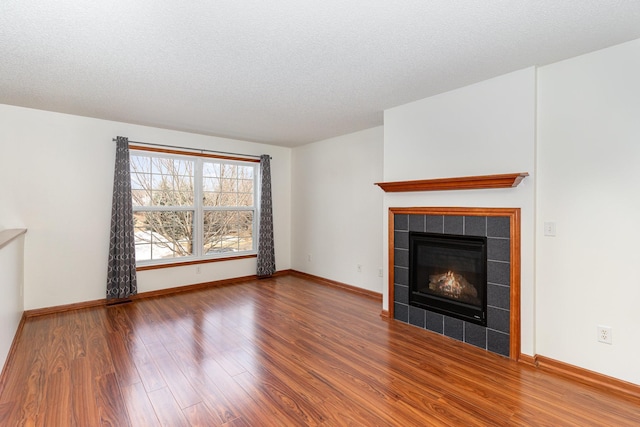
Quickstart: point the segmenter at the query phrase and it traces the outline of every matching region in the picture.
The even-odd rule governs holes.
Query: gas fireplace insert
[[[409,232],[409,277],[410,281],[409,304],[421,308],[484,326],[487,324],[487,237],[415,232]]]

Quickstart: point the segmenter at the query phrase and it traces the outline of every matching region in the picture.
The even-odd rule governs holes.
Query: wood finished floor
[[[380,319],[380,302],[293,276],[282,277],[147,299],[124,305],[80,310],[26,319],[0,398],[0,426],[294,426],[593,426],[640,425],[640,401],[581,385],[408,325]]]

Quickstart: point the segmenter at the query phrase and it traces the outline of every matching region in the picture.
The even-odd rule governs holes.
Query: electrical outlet
[[[201,268],[200,266],[196,266],[196,274],[201,274]]]
[[[556,236],[556,223],[554,222],[545,222],[544,225],[544,235],[547,236],[552,236],[550,237]]]
[[[363,265],[359,264],[357,266],[357,272],[360,273],[362,272],[362,266]]]
[[[312,261],[312,255],[309,253],[307,256],[307,261],[310,262]]]
[[[381,268],[379,269],[378,270],[378,277],[383,277],[383,269]]]
[[[603,326],[599,325],[597,328],[597,337],[598,341],[604,343],[608,344],[612,344],[612,328],[607,326]]]

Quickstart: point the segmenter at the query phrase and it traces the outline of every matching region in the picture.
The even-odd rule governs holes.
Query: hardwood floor
[[[9,426],[277,426],[514,426],[623,426],[640,424],[640,400],[585,386],[406,324],[380,319],[380,302],[294,276],[276,278],[140,300],[127,304],[78,310],[26,319],[0,397],[0,426]]]

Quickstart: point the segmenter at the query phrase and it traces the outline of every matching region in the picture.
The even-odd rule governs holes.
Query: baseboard
[[[166,295],[197,290],[211,287],[222,286],[251,281],[259,278],[255,275],[240,277],[200,283],[151,291],[143,292],[128,298],[133,301],[148,298]],[[101,306],[110,304],[108,299],[99,299],[77,303],[27,310],[24,313],[24,317],[28,318],[33,317],[64,312],[68,311]],[[291,270],[283,270],[275,273],[272,277],[276,277],[291,274]]]
[[[22,334],[23,329],[26,317],[23,312],[23,314],[13,338],[13,340],[3,366],[2,371],[0,374],[0,396],[2,395],[6,382],[6,378],[9,365],[10,366],[16,350],[18,337]]]
[[[382,302],[382,294],[380,293],[357,287],[328,279],[318,276],[313,275],[295,270],[290,270],[290,274],[312,280],[326,285],[344,290],[348,292],[357,294]]]
[[[537,367],[535,358],[536,357],[523,354],[520,354],[517,359],[517,362],[528,365],[533,367]]]
[[[52,314],[61,313],[69,311],[100,306],[107,305],[107,299],[100,299],[98,300],[94,300],[81,302],[62,305],[56,306],[47,307],[36,309],[24,310],[24,317],[28,318]]]
[[[384,319],[390,319],[390,315],[389,310],[384,310],[384,308],[381,312],[380,316]]]
[[[636,398],[640,398],[640,385],[632,383],[592,371],[566,363],[555,360],[544,356],[535,355],[535,364],[540,370],[556,374],[599,389],[608,392],[614,391],[624,395]]]
[[[208,288],[230,285],[259,279],[255,274],[250,276],[245,276],[234,278],[200,283],[152,291],[143,292],[130,297],[133,300],[137,300],[179,293],[186,292]]]

